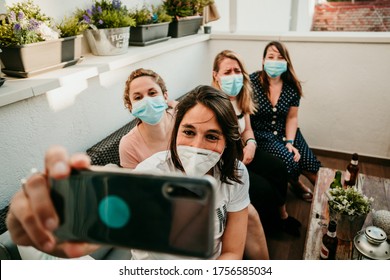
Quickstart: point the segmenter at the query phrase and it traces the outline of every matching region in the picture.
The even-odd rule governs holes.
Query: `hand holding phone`
[[[71,176],[65,179],[57,180],[52,180],[51,196],[60,219],[60,227],[54,232],[60,240],[89,242],[93,243],[108,244],[115,246],[206,258],[211,256],[214,242],[214,194],[215,180],[210,176],[205,176],[201,178],[190,177],[183,175],[159,175],[106,171],[102,168],[93,167],[89,170],[73,170]]]

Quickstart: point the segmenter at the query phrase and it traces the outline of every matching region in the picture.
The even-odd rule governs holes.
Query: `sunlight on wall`
[[[83,91],[88,88],[88,84],[86,80],[84,81],[80,81],[76,83],[58,88],[54,90],[48,91],[46,95],[50,108],[55,112],[63,110],[69,107],[74,104],[76,97]]]

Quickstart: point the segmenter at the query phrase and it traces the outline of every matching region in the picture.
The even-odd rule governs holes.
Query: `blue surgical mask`
[[[236,75],[232,75],[222,76],[220,77],[221,85],[221,89],[228,95],[233,97],[237,96],[240,92],[243,86],[243,76],[242,74],[238,74]]]
[[[163,96],[159,95],[154,97],[145,97],[139,101],[133,102],[132,108],[132,112],[133,116],[138,118],[142,120],[142,121],[151,125],[154,125],[160,122],[164,113],[168,106]]]
[[[287,62],[285,61],[267,60],[265,60],[264,65],[264,69],[267,74],[272,78],[278,77],[279,76],[285,72],[287,71]]]

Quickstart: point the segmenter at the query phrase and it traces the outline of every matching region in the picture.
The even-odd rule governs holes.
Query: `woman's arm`
[[[245,130],[241,133],[241,137],[243,142],[245,146],[243,152],[244,152],[244,156],[242,162],[246,165],[250,163],[253,159],[256,151],[257,146],[255,142],[251,141],[247,142],[248,139],[255,139],[253,130],[251,126],[250,118],[249,114],[245,114],[244,118],[245,120]]]
[[[224,233],[222,237],[222,249],[221,254],[217,259],[224,260],[242,260],[244,251],[246,237],[247,233],[248,213],[248,209],[247,207],[242,210],[237,212],[227,212],[227,222],[226,227]]]
[[[285,127],[286,135],[286,141],[290,140],[294,141],[295,139],[296,133],[298,126],[298,108],[300,107],[292,106],[289,110],[286,121],[286,129]],[[294,147],[292,143],[286,142],[286,147],[289,151],[294,153],[294,159],[297,163],[299,161],[300,157],[299,151]]]

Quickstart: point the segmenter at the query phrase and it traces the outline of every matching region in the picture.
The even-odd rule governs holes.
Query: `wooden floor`
[[[267,241],[270,257],[270,259],[277,260],[301,260],[303,253],[309,215],[311,204],[298,198],[288,190],[287,199],[287,209],[290,215],[298,219],[302,223],[301,232],[301,238],[294,237],[285,233],[273,233],[267,235]],[[388,160],[384,163],[380,161],[378,162],[368,159],[365,161],[364,159],[359,161],[360,172],[367,175],[390,178],[390,166]],[[325,153],[317,154],[317,158],[321,161],[323,167],[327,167],[342,170],[344,171],[350,160],[350,156],[332,155],[335,157],[330,157]],[[304,181],[308,186],[312,186],[304,177]]]

